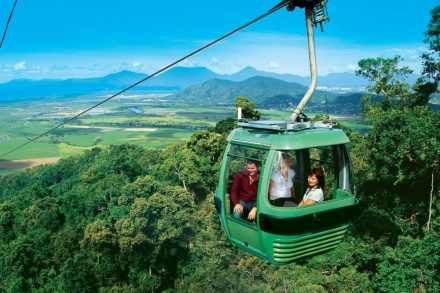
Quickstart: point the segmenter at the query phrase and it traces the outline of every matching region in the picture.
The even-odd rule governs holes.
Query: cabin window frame
[[[267,158],[269,153],[270,147],[269,145],[259,144],[254,144],[239,142],[232,142],[229,150],[227,153],[227,164],[225,170],[224,190],[228,197],[225,203],[231,205],[225,210],[230,212],[225,212],[225,216],[230,218],[235,219],[244,223],[250,223],[246,220],[233,217],[232,214],[233,205],[231,199],[231,189],[234,178],[238,171],[243,170],[246,166],[246,161],[251,160],[259,162],[259,166],[260,178],[258,185],[257,194],[260,194],[264,170],[266,166]],[[241,155],[237,155],[238,152],[234,152],[238,148],[247,148],[251,149],[256,150],[262,153],[263,158],[258,158],[250,156]],[[242,164],[242,168],[240,168],[231,172],[231,166],[234,159],[240,159],[245,161]],[[256,204],[258,212],[258,199]]]

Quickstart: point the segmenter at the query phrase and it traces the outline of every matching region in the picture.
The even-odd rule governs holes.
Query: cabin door
[[[260,257],[265,258],[261,239],[257,221],[257,216],[255,220],[249,220],[246,218],[238,218],[233,216],[234,205],[231,190],[234,180],[248,173],[247,169],[250,162],[256,164],[259,170],[259,179],[257,185],[257,193],[260,189],[263,181],[264,165],[267,155],[267,148],[260,145],[254,146],[250,145],[232,144],[227,157],[228,159],[226,171],[225,190],[226,190],[225,199],[226,208],[225,219],[225,226],[231,242],[235,245]]]

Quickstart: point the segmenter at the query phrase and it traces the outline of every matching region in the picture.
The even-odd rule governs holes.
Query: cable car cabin
[[[220,177],[215,195],[215,203],[223,227],[230,242],[236,246],[260,258],[277,265],[287,264],[299,259],[322,253],[333,249],[340,243],[353,216],[358,201],[355,197],[351,176],[349,156],[346,145],[350,140],[341,129],[333,129],[330,124],[319,122],[291,123],[272,121],[257,121],[250,123],[239,123],[240,128],[235,129],[230,133],[220,172]],[[291,159],[291,168],[294,172],[293,182],[297,203],[301,200],[308,186],[307,180],[309,171],[313,168],[322,168],[325,174],[324,201],[302,206],[276,206],[271,203],[268,195],[271,176],[276,167],[280,152],[288,154]],[[257,209],[256,217],[254,221],[233,217],[232,212],[234,207],[230,198],[231,187],[235,176],[239,171],[245,169],[249,160],[259,163],[260,177],[258,181],[258,188],[256,205]]]

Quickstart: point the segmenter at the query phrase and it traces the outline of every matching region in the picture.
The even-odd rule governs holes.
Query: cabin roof
[[[259,145],[262,147],[280,150],[292,150],[331,145],[345,144],[349,142],[347,135],[340,129],[333,128],[334,123],[326,123],[321,121],[301,122],[294,123],[282,121],[269,120],[267,121],[255,121],[248,123],[238,122],[239,128],[234,129],[230,134],[228,138],[228,142],[243,144]]]

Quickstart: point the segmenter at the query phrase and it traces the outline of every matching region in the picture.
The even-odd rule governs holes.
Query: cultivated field
[[[39,165],[47,164],[51,163],[55,163],[61,158],[59,157],[54,157],[52,158],[29,159],[17,160],[0,161],[0,169],[23,169],[33,167]]]
[[[167,102],[164,98],[170,93],[150,93],[123,95],[89,111],[83,115],[63,125],[64,122],[107,98],[106,94],[89,95],[70,97],[44,98],[0,103],[0,174],[5,174],[14,170],[28,168],[36,165],[54,162],[63,157],[67,157],[95,147],[106,147],[111,145],[128,143],[142,146],[148,148],[164,148],[168,146],[188,139],[196,129],[205,129],[214,125],[219,121],[234,114],[235,109],[216,108],[210,109],[194,107]]]
[[[46,98],[0,103],[0,175],[40,164],[56,162],[60,158],[77,154],[94,147],[107,147],[111,145],[128,143],[137,145],[147,148],[164,148],[170,145],[181,142],[189,138],[195,130],[213,127],[219,121],[228,117],[234,117],[235,107],[200,107],[166,101],[166,96],[170,93],[146,93],[138,92],[130,95],[124,95],[111,100],[64,124],[63,123],[107,98],[106,94],[89,95],[69,97]],[[290,118],[290,113],[286,112],[262,110],[262,119],[286,119]],[[365,126],[356,124],[356,117],[333,117],[341,121],[346,120],[353,128]]]

